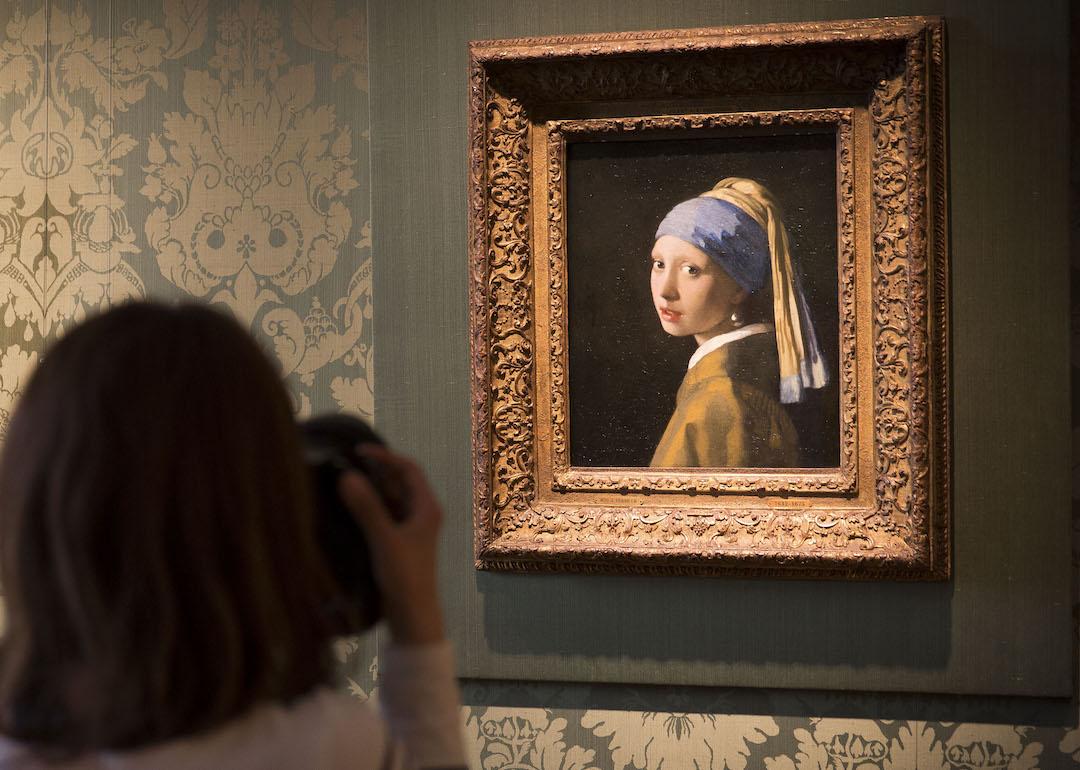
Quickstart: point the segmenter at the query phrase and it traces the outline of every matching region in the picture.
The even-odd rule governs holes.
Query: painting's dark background
[[[575,466],[647,466],[675,405],[675,395],[697,344],[693,337],[675,338],[663,332],[652,303],[649,280],[651,247],[657,225],[674,205],[710,189],[723,177],[748,177],[765,185],[782,206],[795,264],[799,270],[832,379],[828,387],[808,393],[805,403],[788,407],[799,435],[805,467],[837,467],[839,460],[836,150],[834,133],[766,135],[570,143],[568,147],[566,181],[570,461]]]

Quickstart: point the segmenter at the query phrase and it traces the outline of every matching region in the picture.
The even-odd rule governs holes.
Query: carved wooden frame
[[[475,552],[479,568],[917,579],[943,579],[949,576],[948,279],[946,244],[944,41],[940,19],[920,17],[477,42],[470,46],[470,275]],[[841,420],[840,465],[834,469],[766,469],[682,471],[638,468],[573,468],[568,461],[564,175],[567,141],[616,137],[775,130],[793,127],[836,131]]]

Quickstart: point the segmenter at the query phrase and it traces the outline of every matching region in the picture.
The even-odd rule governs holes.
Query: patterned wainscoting
[[[0,432],[24,381],[46,345],[89,312],[129,297],[193,298],[226,307],[277,357],[299,414],[333,410],[373,413],[366,24],[363,3],[343,0],[25,0],[0,2]],[[1015,701],[994,699],[958,708],[952,699],[931,697],[472,682],[466,684],[462,721],[472,766],[489,770],[744,770],[944,770],[1065,768],[1080,766],[1080,736],[1074,708],[1070,725],[1019,725]],[[365,700],[378,690],[378,667],[371,638],[338,643],[342,686]],[[909,716],[927,714],[979,714],[976,722],[914,721]]]

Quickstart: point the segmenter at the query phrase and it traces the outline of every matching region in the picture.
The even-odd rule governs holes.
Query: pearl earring
[[[744,320],[742,316],[738,311],[739,310],[735,310],[731,313],[730,320],[731,324],[736,328],[740,327],[744,324]]]

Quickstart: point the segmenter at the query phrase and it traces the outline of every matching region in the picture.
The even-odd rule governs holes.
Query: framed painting
[[[943,25],[939,19],[922,17],[476,42],[470,46],[470,235],[474,517],[477,566],[484,569],[774,575],[800,577],[943,579],[949,576],[948,298]]]

